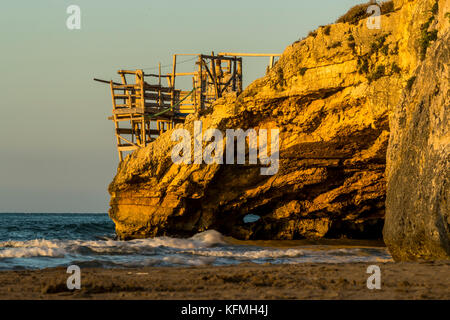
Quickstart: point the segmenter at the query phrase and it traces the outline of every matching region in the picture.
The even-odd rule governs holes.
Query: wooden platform
[[[269,68],[273,66],[275,57],[281,56],[277,54],[254,54],[222,53],[214,56],[214,52],[210,55],[198,54],[173,54],[172,73],[162,74],[160,64],[157,74],[144,73],[142,69],[134,70],[118,70],[121,82],[108,81],[97,79],[93,80],[109,84],[113,104],[112,116],[108,118],[114,122],[115,134],[120,161],[124,159],[124,152],[130,152],[147,145],[164,132],[173,128],[175,124],[183,122],[187,115],[206,108],[210,108],[215,101],[227,93],[241,94],[242,90],[242,56],[263,56],[270,57]],[[177,72],[177,56],[194,56],[196,72]],[[176,89],[177,79],[181,77],[190,77],[192,84],[191,90]],[[163,80],[168,82],[166,86],[162,85]]]

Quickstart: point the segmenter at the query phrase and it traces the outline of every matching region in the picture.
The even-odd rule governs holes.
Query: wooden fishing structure
[[[116,142],[120,161],[124,159],[124,153],[132,151],[145,146],[154,140],[162,133],[173,128],[178,123],[183,123],[187,115],[211,107],[212,103],[227,93],[235,93],[239,95],[243,89],[242,57],[270,57],[269,69],[274,66],[275,60],[281,54],[256,54],[224,52],[216,55],[192,54],[173,54],[172,72],[165,74],[161,74],[161,65],[158,66],[158,73],[145,73],[142,69],[134,70],[118,70],[121,82],[108,81],[99,79],[93,80],[109,84],[112,100],[112,116],[108,118],[114,122]],[[195,60],[195,72],[177,72],[177,60],[179,56],[193,56],[192,61]],[[177,89],[177,80],[181,77],[192,77],[192,89],[188,90]]]

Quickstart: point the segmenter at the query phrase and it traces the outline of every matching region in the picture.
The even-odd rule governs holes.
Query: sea
[[[193,266],[216,266],[235,265],[245,263],[268,264],[290,264],[313,263],[390,262],[392,258],[384,245],[380,242],[336,240],[327,240],[316,242],[304,240],[292,241],[241,241],[227,237],[214,230],[209,230],[187,238],[160,237],[127,241],[115,240],[114,224],[107,214],[67,214],[33,213],[0,213],[0,270],[40,269],[73,265],[81,267],[116,268],[154,267]]]

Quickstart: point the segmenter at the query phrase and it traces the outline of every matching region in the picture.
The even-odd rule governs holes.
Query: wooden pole
[[[217,83],[217,79],[216,66],[215,60],[213,57],[211,60],[211,66],[212,80],[214,85],[215,95],[215,99],[218,99],[219,97],[218,87]],[[212,56],[214,57],[214,52],[212,52]]]
[[[237,72],[237,68],[236,57],[233,61],[233,72],[231,72],[232,70],[231,71],[231,66],[230,64],[230,73],[233,79],[232,82],[233,80],[232,89],[234,91],[236,91],[236,80]]]
[[[196,88],[195,77],[193,77],[192,80],[193,90],[192,99],[194,107],[194,112],[198,111],[197,110],[197,95]]]
[[[158,92],[158,99],[159,105],[161,108],[163,104],[162,100],[161,91],[161,63],[159,63],[159,79],[158,83],[159,87]]]
[[[175,53],[173,56],[173,62],[172,79],[172,102],[171,109],[173,109],[173,107],[175,104],[175,87],[176,69],[176,62],[177,56]]]
[[[198,98],[199,105],[199,109],[202,110],[203,108],[203,67],[202,69],[203,60],[202,55],[199,55],[198,61],[199,67],[199,78],[198,76],[199,84],[199,100]]]

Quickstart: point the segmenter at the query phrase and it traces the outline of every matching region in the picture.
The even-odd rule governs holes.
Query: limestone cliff
[[[400,104],[395,108],[391,121],[391,135],[387,157],[387,174],[388,182],[386,207],[387,211],[384,232],[385,241],[395,260],[450,259],[450,146],[450,123],[448,114],[450,110],[449,102],[450,98],[449,78],[450,44],[449,19],[445,14],[450,11],[449,1],[446,6],[442,5],[429,27],[438,31],[437,40],[427,51],[425,60],[420,66],[405,90]]]
[[[238,97],[229,95],[217,101],[211,110],[188,117],[183,127],[192,132],[194,120],[202,120],[204,129],[217,128],[223,132],[227,129],[280,128],[280,160],[278,173],[273,176],[262,176],[257,165],[174,165],[171,159],[171,151],[176,142],[171,141],[171,131],[165,133],[147,147],[134,152],[119,165],[117,174],[109,188],[111,195],[110,217],[115,221],[117,235],[123,239],[139,238],[161,235],[188,235],[209,229],[213,229],[240,239],[282,239],[336,237],[342,236],[363,238],[380,237],[383,224],[386,192],[384,172],[389,131],[388,115],[400,100],[402,91],[421,60],[420,51],[421,24],[428,22],[435,0],[419,0],[413,1],[397,0],[391,12],[383,15],[381,29],[368,29],[365,18],[355,23],[339,23],[319,28],[308,37],[287,47],[279,61],[266,76],[254,82]],[[244,224],[242,218],[250,213],[262,216],[257,222]]]

